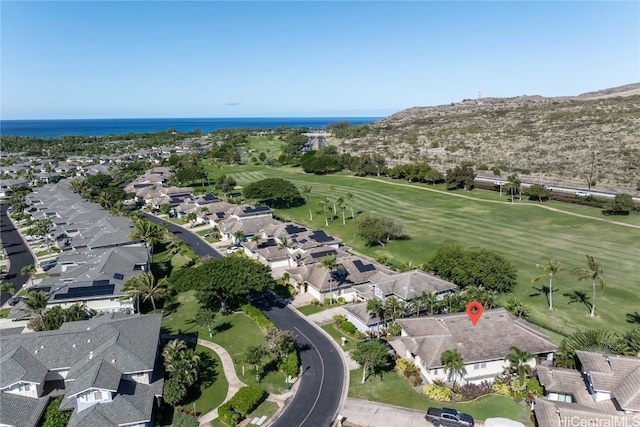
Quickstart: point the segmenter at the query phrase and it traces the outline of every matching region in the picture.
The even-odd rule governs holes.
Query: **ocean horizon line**
[[[286,126],[294,128],[324,128],[333,123],[346,122],[357,125],[375,122],[384,117],[348,116],[299,116],[295,117],[223,117],[147,118],[61,119],[0,119],[0,135],[7,136],[51,138],[80,135],[85,136],[93,136],[122,135],[132,133],[153,133],[174,130],[181,132],[191,132],[197,129],[202,132],[209,132],[221,129],[241,128],[246,129],[272,129],[282,126]]]

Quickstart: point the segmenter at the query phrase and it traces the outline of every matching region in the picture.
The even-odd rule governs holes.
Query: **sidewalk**
[[[208,348],[214,351],[220,357],[224,374],[228,382],[228,390],[225,398],[222,403],[226,403],[240,388],[247,385],[238,378],[232,358],[226,350],[218,344],[202,339],[198,339],[197,344]],[[274,417],[281,411],[293,395],[298,384],[295,380],[290,391],[279,395],[269,394],[266,400],[274,402],[280,407]],[[218,417],[218,409],[217,408],[198,417],[199,425],[203,427],[211,427],[211,422]],[[248,419],[243,421],[240,425],[245,425],[252,420]],[[184,339],[193,342],[189,337],[181,337]]]

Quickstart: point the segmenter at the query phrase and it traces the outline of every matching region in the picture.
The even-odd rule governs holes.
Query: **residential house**
[[[355,295],[353,299],[357,301],[366,301],[344,307],[347,312],[348,319],[362,332],[372,331],[385,320],[380,318],[374,313],[370,313],[366,308],[368,299],[379,299],[383,304],[390,298],[394,298],[401,304],[408,303],[430,292],[434,294],[436,300],[441,300],[446,293],[452,292],[458,287],[454,284],[420,270],[415,270],[399,273],[387,273],[381,271],[371,277],[369,282],[353,287]]]
[[[575,351],[582,370],[551,367],[538,367],[538,379],[545,389],[546,397],[536,399],[534,411],[539,424],[551,427],[567,425],[592,425],[631,426],[633,421],[640,422],[640,357],[614,355],[583,351]],[[594,424],[595,420],[600,420],[601,424]]]
[[[67,427],[86,426],[128,426],[145,427],[154,425],[154,407],[162,396],[163,382],[163,370],[158,361],[161,314],[140,316],[104,315],[88,321],[64,323],[59,330],[5,335],[0,337],[0,426],[33,427],[38,426],[49,399],[62,396],[59,411],[73,411]]]
[[[463,383],[476,383],[486,380],[491,380],[502,372],[508,363],[503,360],[513,346],[538,356],[541,364],[551,363],[557,346],[553,341],[525,320],[515,316],[503,308],[484,310],[482,317],[475,327],[465,312],[395,320],[402,330],[400,340],[405,349],[404,357],[414,361],[421,371],[423,377],[428,381],[448,378],[439,356],[446,350],[457,349],[465,363],[466,375],[459,381]],[[535,368],[537,362],[532,358],[528,363]]]

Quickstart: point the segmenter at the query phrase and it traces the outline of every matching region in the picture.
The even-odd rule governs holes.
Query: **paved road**
[[[334,344],[320,331],[275,296],[270,294],[255,303],[279,329],[292,331],[297,343],[300,347],[300,361],[302,369],[297,390],[292,400],[271,425],[273,427],[313,427],[330,426],[336,418],[345,388],[345,372],[342,358]],[[218,258],[223,256],[199,236],[184,228],[171,223],[169,230],[177,234],[199,257],[208,256]],[[145,213],[146,218],[155,223],[163,223],[162,219]]]
[[[17,293],[27,281],[28,277],[20,274],[22,268],[27,265],[34,265],[35,261],[26,244],[8,217],[7,212],[8,205],[0,204],[0,229],[1,239],[7,252],[10,262],[10,266],[7,278],[1,282],[12,282]],[[0,297],[0,306],[4,304],[9,298],[9,294],[3,293]]]
[[[216,258],[222,257],[223,255],[215,249],[207,242],[195,233],[191,232],[184,228],[169,222],[168,230],[179,236],[192,251],[201,258],[205,256]],[[150,221],[158,224],[167,223],[165,220],[144,212],[145,217]]]
[[[332,425],[338,413],[344,390],[346,373],[339,350],[325,335],[304,319],[286,304],[280,301],[273,295],[254,302],[277,327],[283,330],[292,331],[297,343],[300,347],[301,374],[297,392],[285,410],[270,426],[277,427],[288,427],[297,426],[316,427]]]

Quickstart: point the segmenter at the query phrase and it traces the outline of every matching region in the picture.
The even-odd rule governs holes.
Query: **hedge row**
[[[251,319],[255,321],[258,326],[266,330],[272,330],[276,329],[276,326],[257,308],[250,304],[246,304],[241,306],[241,310],[247,314]]]
[[[244,386],[238,390],[234,396],[229,401],[218,408],[218,415],[221,421],[230,426],[234,426],[249,413],[256,409],[267,397],[267,392],[260,388],[255,386]]]

